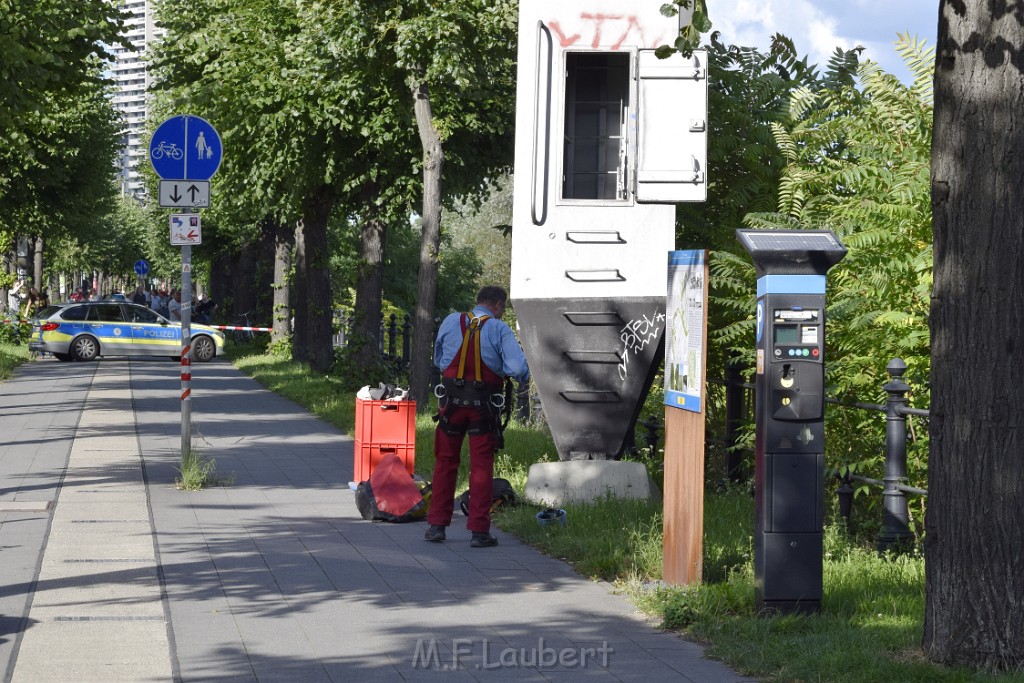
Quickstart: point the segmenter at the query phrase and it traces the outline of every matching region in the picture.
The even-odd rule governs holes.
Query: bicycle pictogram
[[[151,157],[157,160],[161,159],[165,156],[173,160],[181,160],[184,155],[183,150],[174,143],[167,143],[162,141],[156,146],[151,149]]]

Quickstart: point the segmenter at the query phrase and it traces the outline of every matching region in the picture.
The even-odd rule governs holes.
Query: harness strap
[[[470,344],[474,345],[474,357],[475,365],[474,369],[476,382],[482,382],[481,369],[481,363],[480,336],[479,331],[482,326],[492,316],[484,315],[475,318],[464,313],[469,319],[468,324],[466,326],[460,351],[459,365],[456,380],[464,380],[466,360]]]

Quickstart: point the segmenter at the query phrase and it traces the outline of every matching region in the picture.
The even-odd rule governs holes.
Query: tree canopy
[[[121,124],[112,107],[104,78],[102,59],[110,57],[104,46],[121,42],[122,14],[113,3],[101,0],[0,0],[0,140],[0,199],[5,207],[0,217],[0,242],[9,244],[16,233],[59,238],[86,229],[111,208],[115,194],[113,170]]]

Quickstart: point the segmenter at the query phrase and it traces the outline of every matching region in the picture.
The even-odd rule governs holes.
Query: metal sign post
[[[223,150],[220,136],[210,123],[199,117],[187,115],[169,118],[154,130],[149,149],[150,162],[160,179],[160,207],[191,208],[192,214],[175,214],[170,216],[170,239],[172,246],[182,246],[181,309],[181,451],[183,464],[191,449],[191,362],[190,353],[192,292],[191,273],[191,246],[201,244],[201,223],[197,208],[209,206],[209,180],[219,167],[223,157]]]
[[[181,360],[181,446],[183,464],[186,456],[191,450],[191,402],[190,393],[191,371],[190,348],[191,298],[191,246],[185,244],[182,248],[181,305],[181,333],[182,337]]]

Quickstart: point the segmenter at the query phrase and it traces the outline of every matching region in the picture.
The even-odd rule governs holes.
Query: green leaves
[[[82,247],[94,229],[106,220],[115,201],[114,166],[122,123],[113,108],[106,82],[105,61],[110,45],[129,46],[121,34],[123,16],[116,4],[107,0],[0,0],[0,142],[0,202],[5,207],[0,217],[0,239],[6,243],[15,233],[42,236],[47,246],[48,262],[58,253],[79,256],[87,252]]]
[[[713,78],[712,98],[720,87],[728,96],[715,111],[727,120],[726,129],[709,135],[710,179],[725,172],[727,190],[709,191],[708,209],[726,217],[734,201],[746,210],[741,222],[750,228],[836,231],[850,252],[828,275],[828,369],[829,395],[878,402],[888,360],[901,356],[908,364],[907,378],[925,406],[928,402],[926,384],[930,346],[928,326],[932,280],[932,240],[929,171],[932,111],[930,87],[922,78],[909,88],[871,62],[860,63],[857,50],[835,52],[823,74],[797,56],[791,40],[777,35],[769,54],[712,43],[713,61],[729,59],[730,68]],[[730,230],[707,233],[717,240],[712,260],[712,311],[718,311],[712,338],[753,362],[754,271],[747,258],[726,251],[738,250],[729,234],[739,221],[725,222]],[[830,462],[866,461],[880,456],[881,445],[869,443],[857,424],[843,424],[842,411],[829,412]],[[909,64],[921,66],[934,58],[925,44],[902,37],[896,46]],[[742,156],[758,140],[755,131],[769,131],[775,143],[757,147],[763,174]],[[752,191],[757,184],[772,188],[766,196]],[[911,473],[919,483],[924,472]]]
[[[710,31],[713,26],[709,18],[705,0],[673,0],[673,2],[661,5],[660,12],[663,16],[672,17],[681,15],[689,16],[689,20],[681,28],[680,33],[671,45],[658,46],[656,53],[659,58],[664,58],[677,51],[687,56],[700,46],[701,35]]]

